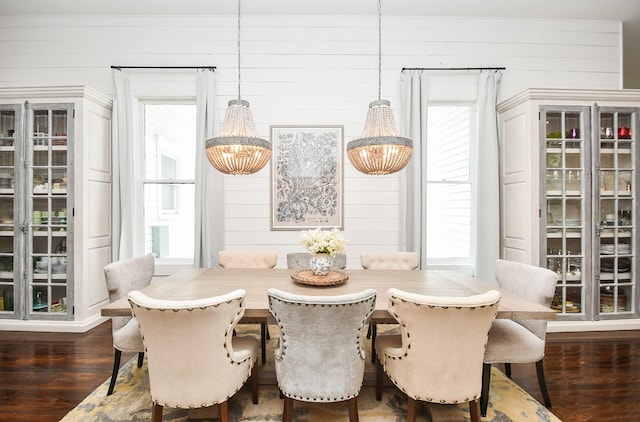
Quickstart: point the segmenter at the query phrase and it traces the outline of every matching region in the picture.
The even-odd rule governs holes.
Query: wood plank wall
[[[111,65],[181,66],[198,65],[215,65],[219,115],[222,119],[227,101],[237,96],[236,16],[94,16],[20,17],[0,16],[0,86],[74,85],[86,84],[108,95],[113,95]],[[615,89],[621,87],[621,23],[606,21],[467,19],[383,16],[382,97],[390,100],[399,122],[399,80],[401,67],[505,67],[499,101],[530,87],[587,88]],[[242,97],[250,102],[259,134],[269,137],[269,125],[345,125],[345,142],[360,136],[369,102],[378,96],[378,29],[376,16],[242,16]],[[364,249],[398,250],[399,195],[400,181],[399,176],[366,177],[353,170],[345,156],[344,183],[345,235],[349,241],[348,267],[359,267],[359,253]],[[225,182],[226,248],[275,249],[279,254],[279,267],[285,266],[286,252],[302,251],[296,232],[269,231],[270,205],[269,168],[249,177],[227,177]],[[192,96],[194,92],[181,92],[180,96]]]

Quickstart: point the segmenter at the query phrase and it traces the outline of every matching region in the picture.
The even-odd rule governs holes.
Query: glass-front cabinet
[[[112,190],[111,129],[112,100],[87,86],[65,86],[61,87],[0,87],[0,330],[84,332],[101,322],[100,309],[109,301],[102,269],[112,260],[111,240],[112,236],[111,202]]]
[[[0,301],[0,316],[21,319],[70,319],[69,299],[73,284],[72,273],[66,272],[71,259],[67,254],[67,248],[71,241],[68,236],[71,221],[67,218],[72,198],[72,190],[68,190],[72,152],[70,142],[72,129],[73,104],[32,104],[25,102],[24,107],[12,106],[0,106],[0,287],[2,294]]]
[[[638,291],[639,276],[638,237],[638,176],[639,152],[637,144],[640,127],[640,91],[614,90],[559,90],[531,89],[502,102],[498,107],[501,136],[501,257],[549,268],[559,276],[551,307],[557,311],[559,320],[588,321],[635,319],[640,317]]]

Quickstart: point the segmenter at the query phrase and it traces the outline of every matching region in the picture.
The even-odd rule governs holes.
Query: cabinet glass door
[[[580,107],[568,108],[542,108],[541,113],[541,130],[545,138],[543,155],[544,161],[543,200],[546,204],[546,215],[541,216],[546,231],[543,235],[542,253],[546,260],[546,267],[558,273],[558,283],[552,305],[559,314],[576,319],[585,319],[589,307],[585,306],[587,297],[585,270],[588,266],[586,250],[585,233],[588,226],[588,220],[584,205],[590,203],[586,197],[585,164],[588,160],[588,142],[590,118],[588,108]]]
[[[16,141],[21,133],[21,107],[14,105],[0,105],[0,317],[9,318],[16,318],[19,314],[19,300],[20,290],[18,274],[20,266],[18,260],[21,255],[15,253],[19,243],[19,231],[16,224],[19,220],[19,211],[20,203],[16,199],[16,173]]]
[[[27,209],[27,214],[29,221],[29,238],[27,242],[27,254],[28,260],[26,268],[28,282],[26,296],[29,318],[50,318],[58,314],[62,318],[71,317],[69,298],[71,291],[71,282],[67,269],[69,265],[67,250],[67,243],[70,194],[71,190],[67,190],[69,173],[69,148],[68,141],[72,125],[73,107],[69,104],[57,104],[53,105],[35,105],[28,108],[28,122],[29,132],[27,149],[29,157],[26,189],[29,199]]]
[[[598,195],[594,212],[597,219],[596,240],[596,280],[598,284],[597,309],[601,318],[615,317],[619,315],[626,318],[637,312],[635,304],[636,276],[636,231],[637,153],[636,142],[638,130],[638,115],[635,109],[620,109],[600,108],[598,116],[599,136],[593,151],[597,151],[594,188]]]

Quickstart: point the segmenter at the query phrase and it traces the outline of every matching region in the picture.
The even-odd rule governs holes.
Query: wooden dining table
[[[377,291],[376,307],[372,317],[379,321],[387,320],[393,322],[391,315],[387,312],[389,288],[395,288],[417,294],[440,296],[467,296],[482,293],[492,289],[500,291],[501,297],[497,318],[514,319],[518,320],[529,319],[554,320],[557,314],[554,310],[497,287],[495,283],[486,282],[459,272],[440,270],[340,270],[348,279],[341,284],[322,286],[304,284],[294,280],[291,275],[300,270],[280,269],[215,269],[196,268],[181,271],[174,275],[155,279],[152,283],[140,290],[155,299],[184,300],[202,298],[220,295],[238,289],[246,290],[244,319],[270,316],[267,292],[270,287],[297,294],[311,295],[315,296],[349,294],[372,288]],[[102,307],[101,316],[131,316],[131,310],[126,297]]]

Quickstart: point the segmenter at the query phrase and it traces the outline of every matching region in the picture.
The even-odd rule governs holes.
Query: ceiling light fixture
[[[354,167],[362,173],[370,175],[384,175],[394,173],[404,168],[408,163],[413,151],[413,144],[410,138],[401,137],[397,131],[392,109],[389,100],[381,100],[381,14],[381,0],[378,0],[378,23],[379,35],[378,42],[379,46],[378,53],[378,100],[370,103],[364,128],[360,138],[350,141],[347,146],[347,156]]]
[[[262,169],[271,158],[271,142],[258,137],[249,105],[247,101],[241,99],[240,90],[241,83],[240,38],[240,0],[238,0],[238,40],[237,44],[238,56],[238,99],[229,101],[221,133],[216,136],[206,140],[205,145],[206,154],[210,162],[216,169],[225,174],[240,175],[252,174]]]

